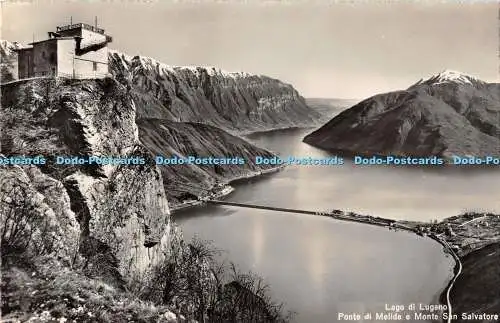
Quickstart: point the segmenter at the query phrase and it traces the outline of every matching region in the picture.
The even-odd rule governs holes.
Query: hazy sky
[[[94,16],[98,15],[98,24],[114,37],[111,47],[131,55],[141,54],[155,58],[170,65],[209,65],[232,71],[243,71],[275,77],[294,85],[304,97],[362,98],[378,93],[407,87],[418,80],[447,68],[471,74],[487,81],[499,81],[499,47],[498,3],[494,1],[461,4],[456,1],[444,3],[438,0],[414,3],[391,1],[345,1],[341,4],[330,1],[276,1],[136,1],[130,0],[74,1],[7,1],[2,6],[1,38],[12,41],[31,42],[34,33],[37,40],[45,39],[48,31],[55,29],[56,25],[68,24],[72,15],[74,22],[94,23]]]

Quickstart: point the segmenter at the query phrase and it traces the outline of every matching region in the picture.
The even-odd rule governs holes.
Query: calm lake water
[[[286,308],[297,312],[295,322],[337,322],[339,312],[383,312],[386,304],[401,304],[406,306],[412,303],[437,304],[439,295],[452,275],[453,260],[443,253],[442,247],[434,241],[405,232],[394,232],[384,228],[298,214],[232,207],[209,206],[174,213],[174,220],[181,226],[186,238],[196,236],[213,242],[215,246],[226,251],[225,256],[245,270],[251,270],[262,276],[270,285],[275,299],[285,303]],[[341,166],[295,166],[276,173],[233,185],[237,190],[226,198],[231,201],[310,210],[330,210],[334,208],[399,219],[423,220],[440,219],[471,209],[500,209],[500,178],[489,173],[463,173],[380,167],[360,167],[348,164]],[[302,138],[312,130],[279,131],[248,136],[248,140],[284,156],[322,157],[331,155],[301,142]]]

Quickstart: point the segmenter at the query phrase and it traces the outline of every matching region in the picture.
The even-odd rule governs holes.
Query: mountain
[[[270,152],[259,148],[236,136],[253,131],[311,125],[319,119],[319,114],[307,106],[304,100],[292,86],[264,76],[257,76],[246,73],[232,73],[211,67],[171,67],[150,58],[138,56],[132,57],[112,50],[110,54],[110,68],[114,77],[126,87],[137,108],[136,120],[139,130],[140,141],[154,154],[166,156],[233,157],[242,157],[246,162],[241,165],[161,165],[161,169],[170,205],[174,208],[182,203],[203,195],[220,192],[228,181],[271,168],[271,165],[255,165],[252,161],[255,156],[272,156]]]
[[[410,87],[410,89],[417,87],[421,85],[426,85],[431,86],[439,84],[454,84],[477,85],[481,85],[485,83],[479,79],[473,76],[464,74],[460,72],[451,70],[446,70],[439,73],[430,77],[430,78],[426,80],[422,79]]]
[[[141,142],[151,151],[158,155],[196,156],[242,157],[246,163],[241,165],[206,166],[192,165],[161,165],[163,175],[169,201],[174,208],[179,204],[210,192],[220,191],[228,181],[270,168],[270,165],[255,165],[252,161],[255,156],[272,156],[269,152],[254,146],[237,136],[251,132],[281,128],[312,126],[320,120],[320,114],[309,107],[295,89],[290,85],[268,77],[239,72],[228,72],[212,67],[172,67],[150,58],[139,56],[132,57],[112,50],[109,57],[110,69],[114,77],[127,88],[137,107],[137,123]]]
[[[132,57],[112,50],[109,57],[111,73],[130,90],[138,107],[138,119],[156,119],[183,122],[205,123],[238,134],[282,128],[311,126],[317,124],[320,114],[308,107],[303,97],[290,85],[269,77],[244,73],[231,73],[212,67],[172,67],[150,58],[139,56]]]
[[[500,144],[500,84],[484,82],[472,76],[457,72],[447,70],[425,80],[421,80],[407,89],[376,95],[362,101],[337,115],[327,123],[304,138],[304,142],[326,150],[348,154],[418,156],[436,155],[448,158],[454,155],[465,155],[478,156],[493,155],[498,156]]]
[[[137,123],[139,130],[139,137],[142,144],[155,155],[189,157],[187,156],[229,158],[240,158],[244,159],[244,164],[209,165],[179,164],[173,165],[169,164],[160,166],[169,203],[174,208],[182,202],[212,193],[216,193],[222,189],[227,182],[237,178],[256,173],[271,168],[273,165],[255,165],[254,160],[255,156],[273,157],[271,152],[257,147],[238,137],[216,127],[206,124],[173,121],[157,119],[139,119]]]

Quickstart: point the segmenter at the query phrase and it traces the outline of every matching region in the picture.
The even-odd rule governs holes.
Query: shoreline
[[[410,170],[419,170],[424,169],[428,171],[439,171],[470,172],[475,171],[473,172],[489,171],[499,169],[500,164],[457,164],[453,163],[453,157],[445,155],[438,154],[434,157],[444,160],[442,164],[388,164],[366,165],[361,164],[357,166],[398,167]],[[307,136],[303,138],[302,142],[313,147],[343,158],[353,161],[353,158],[357,156],[364,158],[379,158],[384,159],[390,156],[403,159],[410,158],[423,159],[433,157],[430,155],[413,155],[409,154],[405,155],[397,154],[384,154],[372,152],[362,152],[336,148],[329,148],[311,143],[310,141],[306,140]],[[490,155],[494,158],[500,158],[500,155]],[[484,158],[489,157],[486,155],[480,158]],[[456,156],[463,157],[463,156],[456,155]]]
[[[310,130],[318,128],[322,124],[310,124],[312,125],[298,126],[289,126],[281,128],[274,128],[266,130],[260,130],[254,131],[244,132],[240,134],[241,136],[246,137],[254,135],[260,135],[271,134],[276,132],[289,131],[306,130]]]
[[[280,165],[276,166],[258,171],[252,171],[242,175],[226,180],[222,183],[224,186],[216,195],[211,198],[215,198],[213,199],[223,198],[229,195],[236,190],[230,185],[236,182],[254,178],[264,175],[271,174],[282,170],[287,166]],[[176,205],[170,207],[170,214],[172,215],[179,211],[200,206],[206,202],[203,200],[193,200],[187,202]]]
[[[447,242],[442,240],[436,236],[428,236],[441,245],[445,248],[445,254],[447,250],[452,256],[454,258],[455,264],[453,268],[453,275],[442,292],[440,293],[439,298],[440,303],[446,303],[448,311],[448,318],[446,321],[444,318],[440,321],[444,322],[451,323],[453,315],[453,309],[452,311],[453,306],[451,302],[451,292],[457,279],[462,271],[462,264],[459,257],[455,252],[449,245]]]
[[[297,130],[318,129],[316,128],[321,127],[322,123],[320,122],[317,123],[313,122],[311,124],[301,125],[290,125],[282,127],[276,127],[264,128],[257,130],[252,130],[236,132],[234,133],[239,136],[245,137],[253,135],[257,135],[276,132],[280,131],[284,131],[291,130],[289,131]]]

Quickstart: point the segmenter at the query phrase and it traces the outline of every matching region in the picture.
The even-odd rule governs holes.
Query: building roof
[[[69,36],[65,37],[59,37],[51,38],[44,40],[34,42],[27,44],[30,45],[34,45],[39,43],[48,42],[46,41],[62,40],[66,40],[70,39],[81,38],[80,36]]]
[[[18,51],[32,50],[33,49],[32,45],[31,47],[26,47],[16,48],[12,50],[15,51],[17,52]]]

